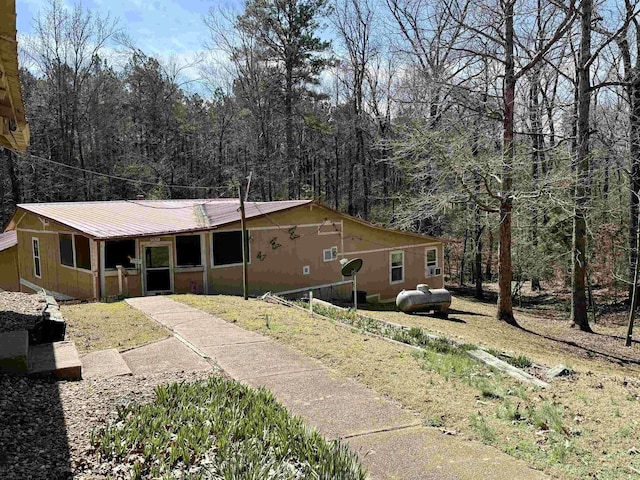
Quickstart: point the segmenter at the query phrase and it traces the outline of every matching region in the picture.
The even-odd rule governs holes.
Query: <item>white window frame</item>
[[[430,267],[434,267],[435,269],[439,268],[438,255],[438,247],[427,247],[425,250],[425,278],[430,278],[440,276],[436,273],[430,274],[429,271]],[[428,259],[428,254],[431,250],[435,252],[435,262],[431,264]]]
[[[211,232],[210,240],[209,244],[210,250],[210,259],[211,269],[223,268],[232,267],[243,266],[242,260],[240,263],[216,265],[214,261],[214,235],[218,233],[241,232],[243,230],[217,230]],[[247,247],[248,253],[247,264],[250,265],[251,263],[251,237],[250,230],[247,230]]]
[[[330,262],[336,260],[337,260],[338,254],[338,250],[337,246],[332,246],[331,248],[323,250],[323,262]]]
[[[391,285],[395,284],[404,283],[405,279],[405,252],[402,250],[397,250],[393,251],[390,251],[389,256],[389,280]],[[394,268],[401,268],[402,275],[400,280],[394,281],[392,273]],[[402,264],[399,266],[393,266],[393,254],[401,254],[402,258]]]
[[[42,267],[40,250],[39,237],[32,237],[32,246],[33,262],[33,266],[34,276],[37,278],[42,278]],[[38,267],[36,270],[36,260]],[[39,270],[40,274],[37,273],[37,270]],[[37,249],[37,255],[35,254]]]

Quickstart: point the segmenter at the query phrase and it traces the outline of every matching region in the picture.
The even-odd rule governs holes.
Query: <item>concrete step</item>
[[[82,365],[76,348],[73,342],[69,341],[32,345],[29,350],[29,363],[28,374],[31,376],[41,376],[52,377],[64,380],[78,380],[82,379]]]
[[[29,335],[27,330],[15,331],[0,333],[0,372],[9,373],[27,373],[28,368],[29,348]]]
[[[126,375],[132,375],[132,371],[124,360],[121,354],[115,349],[107,349],[86,354],[81,357],[83,378],[85,379],[100,378],[109,378]]]

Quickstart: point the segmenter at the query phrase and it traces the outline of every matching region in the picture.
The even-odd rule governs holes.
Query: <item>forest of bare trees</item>
[[[34,20],[34,34],[21,40],[22,84],[32,135],[28,154],[3,151],[0,190],[0,218],[4,226],[17,203],[136,198],[196,198],[234,195],[236,182],[253,171],[250,200],[312,198],[365,220],[459,240],[448,247],[446,273],[454,282],[474,282],[480,298],[483,280],[499,282],[498,319],[517,325],[512,308],[512,290],[527,280],[535,290],[545,281],[559,282],[572,291],[572,320],[581,330],[590,331],[587,309],[589,287],[598,286],[632,296],[640,207],[640,1],[594,0],[248,0],[243,12],[212,10],[203,20],[203,46],[209,54],[198,65],[201,77],[186,79],[181,60],[160,60],[141,52],[113,18],[104,18],[79,7],[69,10],[58,0],[51,0]]]

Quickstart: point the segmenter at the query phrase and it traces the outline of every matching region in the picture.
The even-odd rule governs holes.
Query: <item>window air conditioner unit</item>
[[[337,259],[337,247],[333,247],[330,249],[323,250],[323,258],[325,262],[331,261]]]
[[[429,266],[427,272],[428,276],[437,276],[441,275],[441,268],[439,267],[433,266]]]

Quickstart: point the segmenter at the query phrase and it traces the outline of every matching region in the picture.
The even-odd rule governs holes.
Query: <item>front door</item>
[[[144,269],[145,295],[150,294],[167,293],[173,291],[173,280],[171,247],[170,243],[161,245],[144,245]]]

